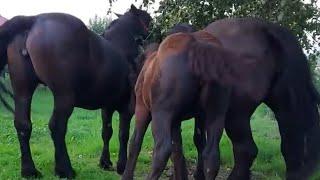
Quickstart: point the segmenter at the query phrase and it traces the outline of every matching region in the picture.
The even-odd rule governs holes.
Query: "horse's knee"
[[[163,160],[165,156],[169,156],[172,152],[173,151],[172,142],[169,140],[160,140],[160,141],[156,143],[156,148],[154,153],[155,157],[159,160]]]
[[[236,154],[239,154],[239,156],[242,156],[250,162],[251,165],[252,163],[257,156],[258,154],[258,149],[255,143],[244,143],[238,144],[237,142],[234,147],[234,151],[238,153]]]
[[[119,134],[119,138],[121,142],[122,140],[122,143],[127,143],[129,138],[129,128],[127,129],[120,129]]]
[[[25,121],[16,121],[15,119],[14,124],[14,125],[19,137],[30,138],[32,130],[32,126],[31,122]]]
[[[58,123],[54,120],[50,120],[49,124],[48,125],[49,129],[51,133],[51,135],[53,138],[58,136],[60,135],[64,135],[66,132],[66,125],[63,125]]]
[[[254,144],[252,144],[248,146],[247,151],[248,156],[250,160],[251,161],[252,161],[257,157],[258,153],[258,149],[256,145]]]
[[[111,125],[112,124],[108,124],[106,128],[105,126],[102,131],[101,136],[104,141],[107,141],[111,139],[113,133],[113,129]]]
[[[14,124],[14,125],[17,130],[26,131],[31,131],[32,129],[32,124],[30,122],[24,121],[16,121],[15,119]]]
[[[201,130],[198,126],[194,131],[193,141],[197,148],[198,147],[199,147],[203,145],[202,139],[203,141],[203,135]]]
[[[56,127],[56,123],[54,121],[50,121],[48,125],[49,129],[52,135],[53,132],[54,134],[57,128]]]

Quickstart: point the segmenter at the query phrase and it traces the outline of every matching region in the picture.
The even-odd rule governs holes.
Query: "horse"
[[[0,58],[1,69],[8,64],[14,96],[15,107],[14,122],[20,144],[21,156],[21,177],[40,177],[41,173],[36,168],[31,154],[29,142],[32,129],[30,117],[30,108],[32,96],[39,83],[46,84],[53,94],[54,100],[54,109],[50,119],[49,126],[55,149],[55,174],[61,178],[74,178],[75,174],[70,161],[65,141],[68,120],[73,111],[74,107],[78,107],[91,110],[96,109],[102,109],[102,136],[104,143],[103,151],[100,160],[100,167],[107,169],[113,165],[110,160],[109,143],[112,133],[111,121],[113,112],[118,111],[120,115],[120,130],[119,134],[120,146],[119,160],[117,166],[117,171],[121,174],[126,163],[127,155],[127,145],[130,122],[134,109],[133,95],[134,85],[132,78],[134,71],[134,56],[137,55],[138,47],[134,40],[136,36],[148,36],[148,28],[151,18],[148,13],[131,5],[130,9],[121,17],[104,33],[104,37],[100,36],[89,30],[81,20],[69,14],[57,13],[47,13],[34,16],[17,16],[6,22],[0,29]]]
[[[172,74],[180,72],[184,68],[190,73],[201,79],[203,83],[217,82],[221,86],[227,85],[231,90],[230,97],[223,100],[228,100],[228,105],[225,116],[225,129],[233,144],[233,148],[235,163],[231,173],[227,179],[250,179],[250,169],[255,158],[258,150],[253,140],[249,120],[256,107],[264,101],[274,112],[278,121],[281,138],[281,149],[286,165],[286,179],[303,179],[309,176],[316,170],[319,160],[319,143],[320,137],[319,116],[317,107],[320,101],[318,93],[313,85],[307,60],[296,38],[288,29],[276,24],[253,18],[233,18],[216,21],[207,26],[204,30],[220,41],[223,48],[226,53],[222,54],[213,47],[201,45],[197,48],[181,48],[174,43],[169,47],[174,51],[182,51],[181,55],[171,56],[171,52],[165,55],[156,52],[150,60],[165,62],[157,71],[164,72],[149,82],[147,87],[143,87],[150,92],[144,95],[144,102],[142,97],[137,96],[136,108],[137,124],[131,142],[128,164],[134,163],[126,168],[124,179],[131,179],[138,151],[134,148],[141,147],[139,139],[143,137],[146,125],[150,120],[150,106],[152,114],[157,113],[158,109],[171,103],[169,91],[173,94],[183,94],[190,89],[184,88],[174,89],[163,89],[170,86],[164,82],[174,79],[170,75],[167,64],[171,64]],[[153,168],[150,179],[157,179],[164,166],[172,147],[166,139],[174,138],[174,130],[170,138],[170,126],[176,127],[175,123],[166,122],[165,125],[157,124],[153,126],[155,142],[155,150],[153,160]],[[211,177],[216,177],[219,156],[216,154],[215,164]],[[174,120],[172,113],[167,113],[165,119],[170,122]],[[162,111],[179,111],[178,107],[170,107]],[[185,64],[190,61],[190,66],[180,64],[174,61],[184,61],[180,59],[184,59]],[[208,158],[208,148],[203,151],[203,159]],[[184,34],[185,38],[178,43],[189,40],[191,35]],[[198,55],[192,51],[202,52],[208,58]],[[207,143],[211,144],[215,142],[208,136]],[[187,100],[178,101],[175,96],[176,105]],[[138,76],[151,76],[142,72]],[[167,57],[168,61],[160,60],[161,57]],[[142,108],[137,110],[139,101]],[[180,84],[181,82],[175,80],[172,82]],[[165,144],[164,149],[158,144]],[[146,102],[153,105],[146,106]],[[161,101],[161,97],[167,99]],[[158,119],[157,115],[152,119]],[[160,86],[161,82],[166,85]],[[219,103],[220,98],[215,101]],[[177,39],[169,36],[168,38]],[[187,99],[194,96],[190,95]],[[195,55],[191,57],[190,53]],[[174,87],[179,85],[171,85]]]
[[[205,142],[205,135],[203,131],[204,127],[203,126],[198,119],[201,117],[197,116],[195,122],[194,134],[193,141],[197,148],[198,154],[197,168],[194,174],[194,179],[203,179],[204,177],[202,172],[203,170],[202,155],[201,155]],[[141,143],[144,134],[139,134],[138,130],[135,130],[131,139],[131,146],[132,151],[130,151],[129,156],[129,160],[126,166],[125,173],[124,171],[123,179],[132,179],[135,166],[137,158],[133,158],[135,153],[140,153],[135,151],[140,151],[141,146],[135,146],[135,144]],[[186,172],[188,171],[184,168],[185,164],[181,146],[176,145],[172,153],[171,158],[174,163],[174,180],[182,174],[187,174],[181,172]],[[140,70],[144,68],[147,69],[149,61],[153,58],[149,58],[155,54],[159,47],[159,43],[153,43],[147,44],[144,48],[144,52],[136,59]],[[189,33],[195,32],[195,28],[191,25],[183,23],[179,24],[175,24],[166,34],[169,35],[180,32]],[[150,122],[150,116],[149,119],[145,125],[143,125],[143,128],[147,128]],[[182,166],[175,163],[179,161],[174,160],[177,159],[181,159],[180,164],[184,165]],[[140,127],[142,123],[136,122],[137,127],[136,128]],[[137,89],[136,93],[141,93]],[[140,76],[143,76],[143,72],[142,72]],[[136,137],[138,136],[143,136],[140,138]],[[137,83],[136,88],[139,86]]]
[[[290,30],[275,23],[271,23],[257,18],[232,18],[215,21],[204,29],[220,40],[224,48],[234,53],[242,54],[257,60],[266,65],[256,66],[256,73],[247,80],[253,82],[247,84],[239,81],[239,86],[247,86],[248,90],[251,89],[249,95],[237,87],[233,87],[228,112],[227,110],[225,129],[228,136],[232,140],[235,164],[228,179],[249,179],[251,166],[258,153],[258,149],[253,139],[250,124],[250,117],[253,113],[258,105],[264,103],[271,108],[274,113],[279,126],[281,138],[281,151],[285,161],[286,167],[286,179],[290,180],[295,179],[304,179],[311,175],[317,168],[320,158],[320,132],[318,106],[320,103],[320,97],[313,83],[307,59],[297,39],[290,31]],[[205,65],[202,71],[206,71]],[[238,64],[244,63],[240,61]]]
[[[175,167],[175,173],[174,175],[176,179],[187,179],[187,172],[184,158],[182,150],[181,127],[181,121],[195,117],[196,121],[195,137],[198,133],[199,141],[195,141],[199,154],[197,170],[195,174],[197,179],[214,179],[219,169],[219,143],[224,127],[224,118],[228,105],[228,99],[231,93],[230,84],[234,83],[230,79],[225,85],[217,81],[207,81],[206,78],[197,74],[197,66],[202,66],[202,60],[210,61],[213,58],[217,66],[215,70],[220,77],[221,75],[238,79],[228,71],[225,71],[224,63],[230,63],[231,59],[221,59],[230,55],[221,46],[219,40],[207,32],[203,31],[199,31],[194,33],[176,33],[168,36],[160,45],[158,50],[147,54],[147,58],[137,80],[135,91],[136,93],[136,123],[135,130],[133,134],[129,151],[129,158],[122,179],[132,179],[137,157],[141,148],[142,140],[149,122],[152,121],[152,131],[155,142],[153,153],[152,170],[148,179],[158,179],[165,167],[170,154],[173,153],[172,157]],[[205,133],[200,130],[205,130],[207,137],[207,142],[206,144]],[[212,57],[212,52],[216,53],[214,57]]]

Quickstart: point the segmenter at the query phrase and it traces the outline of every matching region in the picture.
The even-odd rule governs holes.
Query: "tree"
[[[320,29],[320,12],[316,4],[318,0],[312,0],[307,3],[302,0],[241,0],[237,1],[231,0],[199,0],[195,1],[177,0],[161,0],[159,9],[156,11],[155,26],[155,39],[161,38],[168,29],[177,23],[184,22],[188,22],[199,28],[203,28],[211,22],[220,19],[228,17],[245,17],[249,16],[262,18],[272,22],[276,22],[290,29],[298,38],[305,49],[310,53],[314,53],[318,50],[315,47],[320,45],[319,41]],[[155,0],[144,0],[145,5],[152,4]]]
[[[216,20],[229,17],[258,17],[271,22],[275,22],[289,28],[298,38],[302,46],[309,56],[312,67],[315,67],[317,54],[319,54],[320,44],[320,11],[317,5],[317,0],[236,0],[238,1],[230,0],[161,0],[160,3],[159,9],[154,12],[156,16],[154,20],[152,31],[151,41],[160,41],[169,29],[174,25],[178,23],[185,22],[190,23],[199,29],[204,27],[210,23]],[[155,3],[155,0],[143,0],[143,4],[146,8]],[[110,5],[117,0],[109,0]]]
[[[88,28],[98,34],[102,34],[104,32],[105,28],[105,27],[109,25],[111,21],[111,19],[106,17],[98,17],[96,14],[94,17],[89,19],[89,23]]]

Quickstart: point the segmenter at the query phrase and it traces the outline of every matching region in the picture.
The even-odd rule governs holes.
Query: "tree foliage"
[[[184,22],[188,22],[199,28],[203,28],[211,22],[220,19],[228,17],[258,17],[269,21],[278,23],[289,28],[299,39],[303,47],[310,53],[316,53],[319,44],[320,26],[320,12],[317,6],[317,0],[239,0],[237,1],[231,0],[161,0],[159,9],[155,12],[156,16],[154,26],[154,39],[160,39],[170,27],[177,23]],[[143,0],[145,6],[152,4],[155,0]]]
[[[106,17],[98,17],[96,14],[94,17],[89,19],[89,23],[88,28],[98,34],[102,34],[104,31],[106,26],[108,26],[111,21],[111,19]]]
[[[155,13],[155,16],[152,31],[151,41],[160,41],[165,36],[167,31],[175,24],[185,22],[190,23],[199,29],[204,27],[216,20],[229,17],[258,17],[271,22],[275,22],[289,28],[298,38],[302,46],[307,52],[313,71],[318,66],[317,61],[320,56],[320,8],[317,6],[318,0],[235,0],[160,0],[159,10],[150,13]],[[143,5],[148,8],[159,0],[143,0]],[[109,0],[111,3],[117,0]]]

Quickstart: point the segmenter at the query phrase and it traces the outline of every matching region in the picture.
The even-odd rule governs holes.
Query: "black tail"
[[[282,47],[282,61],[280,64],[281,73],[277,82],[277,86],[281,88],[286,88],[286,92],[290,95],[290,106],[294,109],[298,122],[302,127],[305,142],[304,163],[303,169],[298,173],[303,177],[307,177],[313,174],[319,168],[320,158],[320,119],[318,109],[319,104],[320,106],[320,96],[314,84],[313,83],[311,74],[307,59],[294,35],[286,29],[278,26],[274,26],[268,30],[269,35],[274,37]]]
[[[33,16],[17,16],[7,21],[1,26],[0,27],[0,73],[4,68],[7,63],[7,48],[10,43],[14,38],[16,35],[31,29],[37,17]],[[13,112],[13,109],[5,100],[0,93],[0,100],[9,111]],[[7,89],[1,83],[1,87],[2,91],[7,92]],[[9,93],[10,97],[12,94]]]

